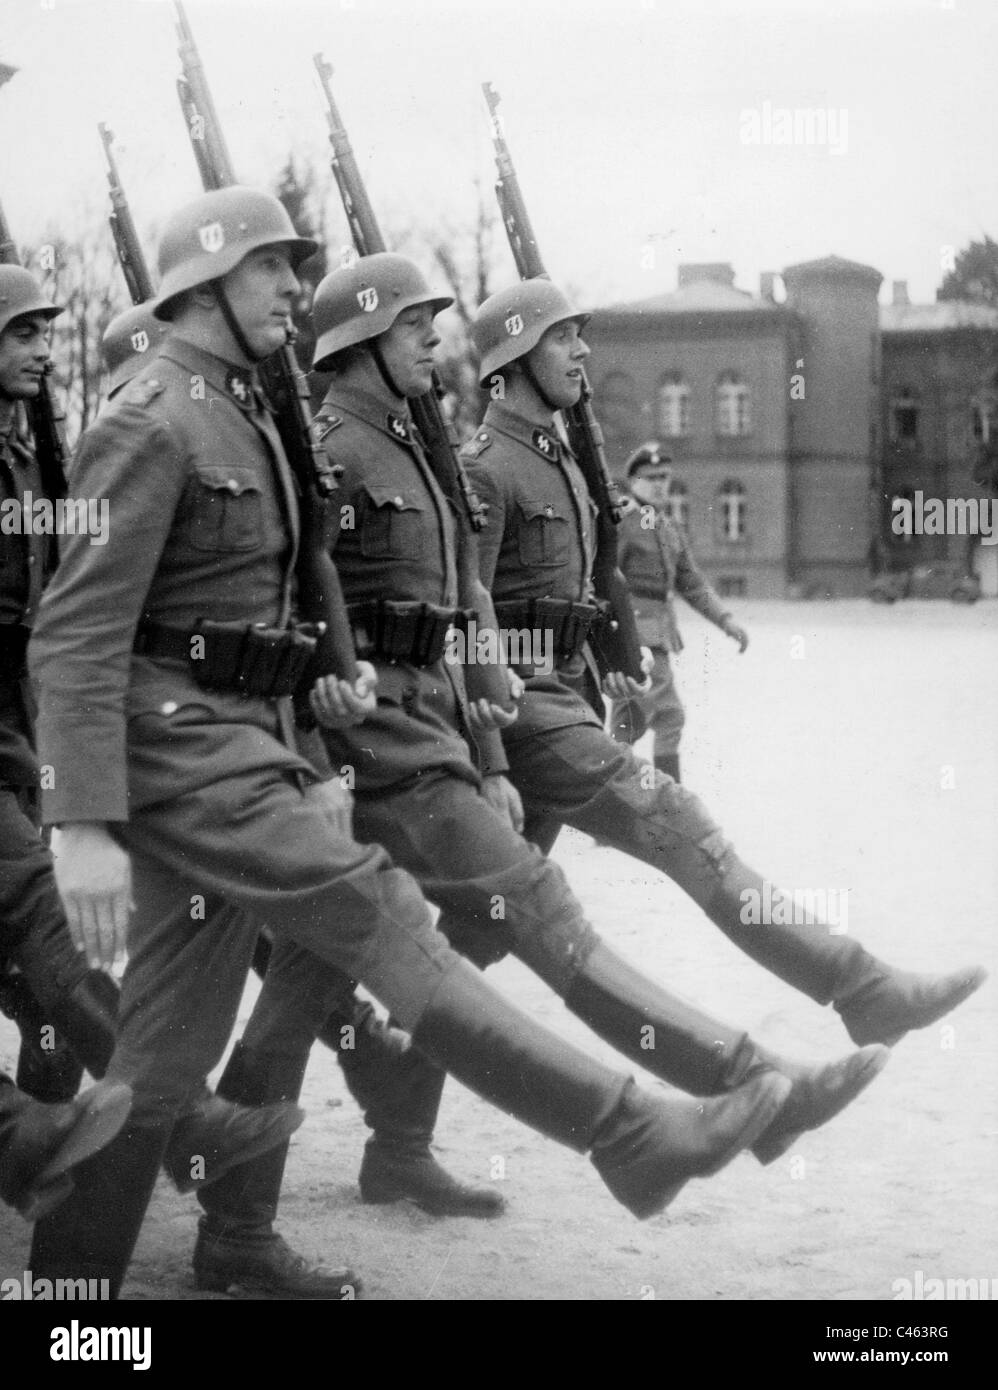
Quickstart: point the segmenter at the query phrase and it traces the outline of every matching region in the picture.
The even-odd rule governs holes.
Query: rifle
[[[152,282],[124,190],[121,183],[112,147],[114,136],[106,124],[102,122],[97,125],[104,149],[112,210],[108,218],[119,261],[133,305],[139,306],[153,297]]]
[[[485,525],[486,515],[457,453],[458,445],[440,406],[444,391],[435,371],[432,389],[424,395],[410,400],[411,412],[436,481],[453,506],[457,517],[457,574],[460,606],[479,612],[479,630],[497,627],[492,599],[481,581],[476,538]],[[332,67],[319,52],[313,59],[326,98],[332,169],[348,221],[356,252],[362,257],[387,250],[331,89]],[[513,708],[504,665],[476,662],[465,667],[466,682],[471,699],[484,698],[508,711]]]
[[[50,359],[40,380],[38,395],[25,403],[46,496],[52,499],[66,497],[67,481],[70,453],[65,436],[65,414],[57,402],[49,380],[53,365]],[[20,266],[21,262],[4,211],[0,205],[0,263]]]
[[[641,645],[626,581],[619,567],[616,528],[623,514],[622,498],[608,471],[603,434],[592,405],[592,389],[583,367],[580,402],[563,412],[568,437],[598,511],[596,555],[593,576],[596,596],[607,605],[608,620],[590,641],[601,673],[621,671],[642,684],[646,678],[641,666]],[[549,278],[542,261],[498,113],[500,98],[491,83],[483,83],[483,91],[488,108],[498,175],[495,192],[520,279]]]
[[[275,421],[301,495],[301,537],[296,568],[299,605],[304,618],[318,627],[318,645],[312,668],[302,686],[303,690],[321,675],[332,673],[353,683],[358,676],[352,632],[338,576],[326,545],[328,500],[336,488],[336,474],[315,434],[307,380],[296,361],[290,329],[288,342],[262,365],[261,372],[275,409]],[[177,90],[189,137],[205,190],[212,191],[235,183],[231,163],[197,48],[180,0],[175,0],[183,75],[178,81]],[[307,704],[299,703],[299,718],[307,717]]]

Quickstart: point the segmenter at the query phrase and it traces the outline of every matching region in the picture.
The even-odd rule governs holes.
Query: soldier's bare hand
[[[648,646],[641,646],[641,669],[645,678],[640,682],[622,672],[608,672],[603,679],[603,693],[612,699],[624,700],[647,694],[651,688],[651,676],[654,664],[654,654]]]
[[[725,621],[722,629],[731,639],[738,643],[740,654],[745,652],[749,643],[749,638],[746,630],[733,620],[729,619]]]
[[[52,834],[56,883],[66,911],[70,932],[77,949],[83,952],[91,968],[109,969],[125,954],[127,924],[131,906],[131,874],[129,857],[101,823],[73,823]]]
[[[524,680],[508,665],[505,669],[509,690],[509,695],[513,702],[518,704],[522,700],[526,687]]]
[[[332,729],[343,729],[360,724],[375,711],[377,702],[376,690],[377,682],[377,671],[368,661],[358,661],[358,678],[354,684],[331,675],[318,678],[310,693],[309,700],[312,711],[319,723],[324,727]]]
[[[523,830],[524,818],[522,801],[517,790],[503,774],[493,774],[483,778],[482,793],[489,805],[520,834]]]
[[[478,734],[506,728],[515,722],[519,713],[517,709],[507,711],[500,706],[482,698],[469,702],[469,722],[473,733]]]

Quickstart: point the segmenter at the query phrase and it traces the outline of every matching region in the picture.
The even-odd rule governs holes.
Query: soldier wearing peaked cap
[[[294,746],[290,695],[300,677],[304,636],[289,625],[300,512],[293,474],[256,379],[256,364],[285,343],[288,312],[299,285],[294,269],[315,245],[297,236],[281,204],[266,195],[233,186],[198,198],[170,218],[161,245],[157,315],[173,324],[158,357],[124,387],[82,439],[73,471],[75,487],[109,500],[111,523],[106,547],[72,536],[42,606],[30,658],[40,691],[39,745],[55,773],[45,818],[63,827],[57,874],[72,930],[96,963],[108,964],[128,941],[118,1040],[107,1075],[130,1081],[135,1097],[130,1122],[97,1161],[79,1167],[74,1195],[36,1226],[30,1265],[38,1277],[106,1277],[117,1297],[174,1119],[219,1059],[230,1036],[257,934],[264,925],[370,989],[410,1032],[417,1047],[490,1100],[552,1137],[586,1152],[617,1199],[642,1216],[663,1209],[689,1177],[715,1171],[773,1120],[790,1087],[782,1078],[763,1075],[722,1100],[698,1106],[656,1098],[557,1039],[506,1003],[438,934],[418,887],[376,844],[359,844],[349,832],[349,801]],[[357,1285],[351,1271],[311,1271],[266,1229],[231,1246],[220,1232],[200,1241],[194,1267],[200,1287],[223,1290],[235,1281],[326,1299],[347,1296]],[[308,696],[321,722],[348,725],[373,709],[369,690],[329,676],[310,685]]]
[[[650,691],[611,703],[610,730],[616,740],[633,744],[649,727],[653,734],[654,765],[679,782],[679,743],[686,716],[676,686],[669,658],[683,650],[672,595],[678,595],[738,643],[743,653],[749,639],[697,566],[686,536],[668,513],[672,461],[655,440],[636,449],[625,466],[633,503],[623,518],[618,552],[620,565],[633,597],[639,633],[654,654]]]
[[[593,507],[582,472],[556,428],[556,414],[579,402],[588,347],[580,335],[587,319],[555,285],[541,279],[524,281],[485,300],[472,323],[481,383],[493,396],[480,429],[463,451],[470,478],[489,510],[480,548],[482,579],[492,592],[500,622],[514,628],[546,627],[558,657],[554,673],[522,665],[526,688],[518,721],[503,732],[511,779],[523,796],[529,834],[547,849],[566,822],[673,877],[732,942],[769,970],[823,1004],[833,1003],[853,1041],[867,1046],[801,1089],[833,1112],[860,1091],[884,1064],[884,1045],[941,1017],[979,987],[986,972],[972,968],[945,977],[909,975],[875,960],[855,941],[818,924],[794,925],[795,913],[773,912],[774,921],[744,926],[745,891],[765,899],[766,880],[743,863],[699,799],[659,769],[644,769],[628,746],[616,743],[604,732],[602,701],[586,639],[590,625],[601,620],[592,593],[594,531]],[[647,1018],[658,1037],[683,1035],[671,1080],[708,1095],[724,1084],[718,1059],[735,1051],[733,1035],[685,1007],[677,1014],[663,1001],[648,1003]],[[601,1019],[609,1032],[626,1032],[629,1025],[620,1001],[627,981],[615,959],[595,949],[574,979],[572,1006],[585,1018]],[[620,673],[610,673],[605,691],[613,697],[633,699],[640,689]],[[786,1148],[787,1129],[756,1149],[766,1162]]]

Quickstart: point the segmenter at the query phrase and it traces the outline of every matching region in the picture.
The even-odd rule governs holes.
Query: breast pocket
[[[364,487],[363,515],[360,522],[360,552],[367,558],[417,559],[427,544],[425,507],[423,502],[404,489],[371,484]]]
[[[568,563],[570,547],[570,521],[558,505],[540,500],[518,500],[517,507],[518,547],[521,560],[525,566],[553,566]]]
[[[232,552],[253,550],[262,546],[262,500],[260,482],[253,469],[231,465],[199,465],[189,485],[185,505],[185,532],[189,544],[194,550],[212,552]]]

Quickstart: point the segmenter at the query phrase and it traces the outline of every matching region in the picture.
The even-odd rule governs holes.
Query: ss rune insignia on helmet
[[[130,340],[132,346],[137,353],[144,353],[148,349],[150,342],[148,333],[143,329],[139,329],[132,333]]]
[[[521,314],[513,314],[505,320],[505,325],[507,333],[511,336],[517,336],[523,331],[524,323]]]
[[[205,251],[211,253],[216,253],[222,249],[225,243],[224,231],[221,222],[214,221],[201,226],[198,230],[199,239]]]
[[[357,297],[358,302],[363,311],[367,313],[373,312],[377,307],[379,301],[377,287],[369,286],[358,292]]]

